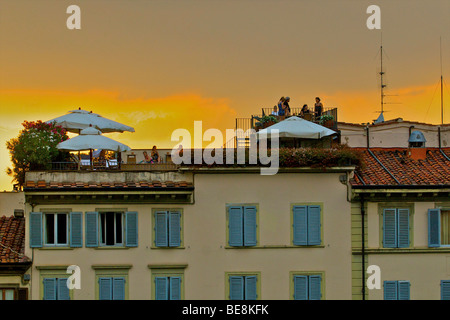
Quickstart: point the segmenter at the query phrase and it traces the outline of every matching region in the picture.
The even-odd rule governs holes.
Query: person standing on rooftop
[[[315,99],[316,102],[314,106],[315,116],[316,120],[317,120],[321,117],[323,110],[323,105],[320,101],[320,99],[321,98],[317,97]]]
[[[277,105],[278,107],[278,111],[279,109],[278,114],[280,116],[284,116],[285,114],[284,106],[285,98],[283,97],[281,97]]]
[[[289,116],[291,112],[290,105],[289,107],[290,97],[286,97],[284,103],[283,102],[284,106],[285,115]]]

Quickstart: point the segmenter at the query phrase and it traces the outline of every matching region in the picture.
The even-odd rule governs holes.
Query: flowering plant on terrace
[[[57,144],[68,139],[65,129],[53,123],[48,124],[39,120],[35,122],[24,121],[22,124],[24,128],[20,132],[18,136],[6,142],[6,146],[9,151],[13,168],[7,168],[6,173],[13,177],[13,181],[17,182],[21,186],[23,185],[26,171],[36,169],[50,169],[52,161],[65,161],[69,156],[68,152],[61,152],[56,147]]]

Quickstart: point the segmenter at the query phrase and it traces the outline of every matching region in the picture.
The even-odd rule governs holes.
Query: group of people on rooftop
[[[272,113],[271,114],[275,116],[284,117],[292,115],[291,114],[291,109],[289,105],[290,99],[289,95],[286,97],[281,97],[277,104],[278,105],[275,105]],[[322,100],[318,97],[315,98],[314,110],[313,114],[315,119],[319,119],[322,115],[323,111],[323,105],[320,101]],[[306,114],[311,114],[311,111],[309,109],[307,104],[304,104],[299,114],[298,115],[303,118],[304,118]]]

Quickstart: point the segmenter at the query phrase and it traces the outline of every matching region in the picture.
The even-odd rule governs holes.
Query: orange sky
[[[137,132],[107,135],[134,148],[171,147],[170,137],[173,130],[180,128],[192,129],[194,120],[203,120],[203,129],[216,128],[223,130],[234,128],[235,118],[259,114],[261,107],[272,107],[281,96],[291,96],[291,106],[313,105],[315,96],[321,97],[325,107],[338,106],[339,121],[368,122],[376,118],[379,107],[379,61],[380,31],[366,29],[366,8],[372,4],[380,5],[388,95],[387,101],[402,104],[388,104],[385,118],[401,117],[407,120],[440,123],[439,98],[439,37],[442,37],[443,69],[444,79],[450,78],[450,0],[423,1],[289,0],[263,0],[107,1],[0,0],[0,190],[11,189],[10,178],[3,172],[10,164],[5,142],[18,134],[23,120],[48,120],[80,107],[134,127]],[[68,30],[65,25],[67,17],[66,7],[75,3],[81,7],[82,30]],[[444,88],[446,106],[450,105],[450,79]],[[449,122],[450,110],[447,106],[445,121]]]

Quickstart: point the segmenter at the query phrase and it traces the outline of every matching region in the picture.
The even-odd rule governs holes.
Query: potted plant
[[[258,117],[254,117],[254,118],[259,121],[254,125],[257,127],[262,128],[260,127],[265,128],[279,122],[278,118],[276,116],[272,115],[264,115],[266,116]]]
[[[325,114],[321,116],[319,120],[319,124],[329,128],[333,126],[334,122],[334,118],[333,116],[328,114]]]

